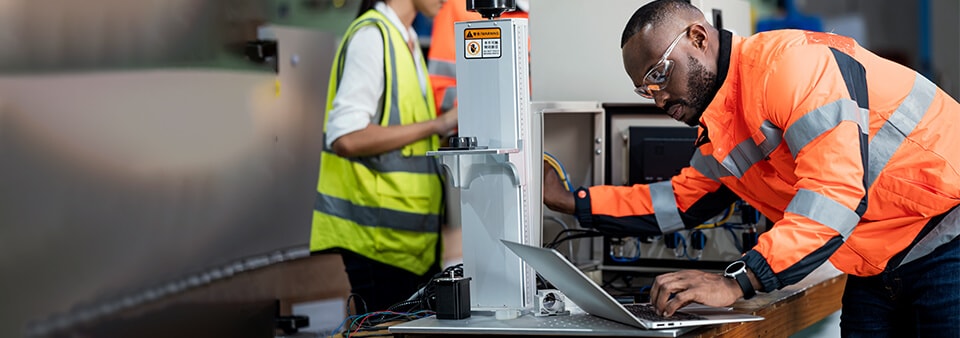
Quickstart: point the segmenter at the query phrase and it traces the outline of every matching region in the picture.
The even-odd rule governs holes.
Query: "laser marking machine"
[[[487,20],[455,23],[455,33],[457,37],[458,121],[459,137],[453,139],[449,148],[432,153],[439,156],[453,187],[460,189],[460,203],[463,238],[464,276],[473,279],[470,287],[471,309],[477,311],[496,311],[498,318],[515,318],[532,303],[536,294],[535,273],[500,243],[501,239],[533,245],[540,245],[542,154],[540,139],[541,118],[530,111],[528,68],[527,19],[496,19],[503,11],[515,9],[514,0],[467,0],[468,9],[478,11]]]

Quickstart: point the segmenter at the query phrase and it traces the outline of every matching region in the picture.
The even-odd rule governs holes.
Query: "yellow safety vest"
[[[312,225],[311,251],[339,248],[346,249],[374,260],[421,275],[436,263],[443,189],[436,158],[425,156],[427,151],[437,150],[439,143],[437,136],[430,136],[391,152],[373,156],[350,158],[340,157],[325,145],[322,154]],[[389,20],[376,10],[370,10],[352,23],[339,46],[329,82],[326,110],[328,119],[336,95],[350,38],[361,26],[376,25],[384,39],[385,91],[383,97],[380,126],[397,126],[432,120],[436,115],[432,91],[422,92],[414,59],[399,30]],[[427,64],[421,58],[421,65]]]

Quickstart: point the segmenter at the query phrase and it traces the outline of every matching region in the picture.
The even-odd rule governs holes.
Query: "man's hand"
[[[671,316],[674,312],[692,302],[710,306],[719,307],[729,306],[744,295],[736,281],[717,274],[709,273],[697,270],[683,270],[677,272],[669,273],[658,276],[651,287],[650,302],[663,316]],[[671,299],[671,294],[675,296]]]
[[[557,173],[553,167],[548,162],[544,161],[543,178],[543,202],[551,210],[568,214],[574,214],[575,204],[572,192],[566,190]]]

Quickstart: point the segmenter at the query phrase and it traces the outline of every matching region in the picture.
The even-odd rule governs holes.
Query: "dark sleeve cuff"
[[[753,272],[756,277],[761,284],[761,289],[757,291],[769,292],[780,289],[784,286],[776,275],[772,270],[763,256],[758,252],[754,250],[750,250],[741,258],[739,260],[744,261],[749,269]]]
[[[588,188],[581,187],[574,191],[575,208],[574,215],[579,222],[581,227],[588,228],[593,228],[593,219],[591,203],[590,193]]]

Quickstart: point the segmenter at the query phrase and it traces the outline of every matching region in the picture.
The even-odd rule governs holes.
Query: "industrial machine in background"
[[[713,218],[694,228],[660,236],[640,237],[603,237],[603,267],[609,270],[627,270],[660,271],[687,268],[720,270],[754,246],[760,232],[765,229],[765,223],[755,208],[744,202],[737,201]],[[623,162],[628,185],[637,184],[649,184],[666,180],[680,173],[681,168],[687,167],[695,151],[696,128],[681,126],[630,126],[620,138],[626,149],[618,162]]]
[[[461,22],[455,24],[458,90],[458,126],[459,136],[451,139],[451,147],[432,153],[439,156],[453,187],[460,190],[460,213],[463,241],[464,276],[472,279],[470,286],[470,309],[475,310],[496,311],[498,318],[514,318],[520,316],[520,310],[532,306],[536,292],[535,273],[500,243],[502,239],[534,245],[540,245],[542,154],[540,139],[541,124],[540,115],[531,114],[529,97],[527,19],[496,19],[502,12],[516,8],[513,0],[467,0],[467,9],[479,11],[486,20]]]

